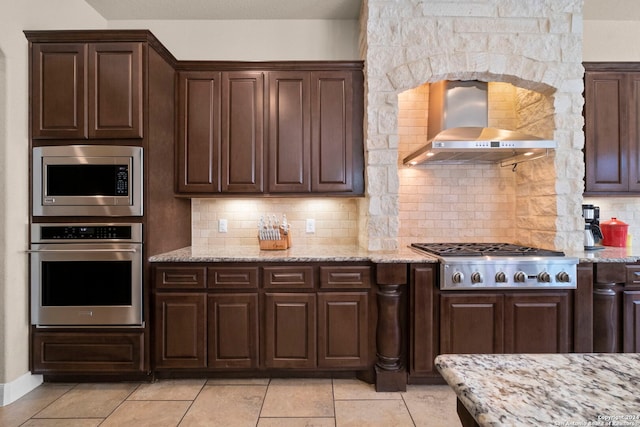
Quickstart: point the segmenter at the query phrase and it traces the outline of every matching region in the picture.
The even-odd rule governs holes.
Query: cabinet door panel
[[[266,293],[265,300],[265,366],[269,368],[310,368],[315,367],[317,362],[316,349],[316,294]]]
[[[258,364],[258,299],[257,294],[217,294],[208,296],[208,366],[212,368],[257,368]]]
[[[636,353],[640,352],[640,291],[625,291],[623,297],[624,310],[623,315],[623,351]]]
[[[567,292],[563,294],[522,294],[505,296],[505,353],[565,353],[570,351],[569,328],[569,297]]]
[[[262,72],[223,72],[222,77],[222,148],[221,156],[222,164],[222,192],[263,192],[263,118],[264,78]]]
[[[628,134],[629,184],[629,191],[640,191],[640,73],[628,73],[628,80],[627,103],[629,110],[627,130]]]
[[[627,86],[624,73],[604,72],[594,72],[585,74],[585,125],[586,191],[628,191],[629,185],[628,179],[629,175],[627,154],[628,148],[627,105],[625,101]]]
[[[143,43],[118,43],[97,43],[89,45],[89,69],[90,83],[88,92],[90,109],[89,120],[89,137],[94,138],[143,138],[142,104],[143,80]]]
[[[348,72],[327,71],[327,72],[312,72],[312,156],[313,160],[312,175],[312,192],[347,192],[353,190],[353,92],[352,74]]]
[[[269,175],[268,188],[269,192],[307,192],[311,191],[310,170],[311,151],[310,138],[310,72],[269,72],[269,136],[268,143]]]
[[[158,293],[155,298],[155,355],[156,367],[163,368],[201,368],[206,366],[206,349],[205,345],[206,335],[206,295],[202,293]]]
[[[456,295],[441,295],[441,305],[440,354],[488,353],[503,353],[504,348],[503,341],[503,326],[504,322],[503,307],[503,295],[477,294],[469,295],[460,294]]]
[[[88,137],[87,125],[86,121],[87,111],[85,72],[87,51],[87,45],[83,43],[70,43],[46,44],[34,43],[32,49],[31,65],[32,69],[32,107],[32,118],[31,129],[33,138],[58,138],[83,139]]]
[[[368,292],[346,292],[344,293],[318,293],[318,300],[319,307],[318,316],[318,366],[322,368],[359,367],[366,367],[368,356],[367,352],[368,346]]]
[[[178,129],[178,179],[177,188],[179,192],[215,193],[220,191],[220,170],[219,163],[220,141],[220,73],[212,72],[184,72],[179,74],[178,83],[179,102],[178,109],[179,118]]]

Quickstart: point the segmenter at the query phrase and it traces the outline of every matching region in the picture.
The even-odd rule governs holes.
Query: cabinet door
[[[311,72],[311,87],[312,147],[312,192],[349,192],[353,190],[353,93],[353,84],[351,72],[332,71]]]
[[[411,266],[410,287],[410,335],[409,340],[410,346],[409,363],[410,375],[430,375],[436,372],[434,362],[438,349],[437,312],[434,292],[436,288],[435,275],[435,268],[428,265]]]
[[[629,191],[636,192],[640,191],[640,72],[627,73],[628,85],[628,89],[626,93],[627,103],[629,110],[627,130],[628,134]]]
[[[554,294],[514,294],[505,296],[505,328],[504,349],[505,353],[566,353],[570,351],[569,328],[569,296],[568,292]]]
[[[215,193],[220,191],[220,110],[220,98],[221,74],[217,72],[180,72],[178,78],[178,152],[177,191],[191,193]]]
[[[623,298],[624,309],[623,310],[623,351],[636,353],[640,352],[640,290],[635,290],[633,291],[624,291]]]
[[[221,142],[222,192],[257,193],[263,191],[263,119],[264,109],[263,104],[264,78],[262,72],[240,72],[222,72],[222,137]]]
[[[48,138],[84,139],[88,136],[86,117],[87,113],[85,73],[87,50],[87,45],[83,43],[33,43],[31,56],[31,92],[32,98],[31,109],[31,131],[33,139]]]
[[[310,72],[297,72],[269,72],[269,110],[268,117],[269,123],[268,146],[268,192],[309,192],[311,188],[310,163],[311,159],[310,100]]]
[[[316,294],[307,293],[265,293],[265,314],[264,318],[265,366],[269,368],[313,368],[317,365],[316,346]]]
[[[216,294],[208,296],[208,367],[213,368],[258,368],[258,294]]]
[[[206,366],[206,293],[158,293],[155,297],[155,360],[157,368],[202,368]]]
[[[475,294],[441,294],[440,354],[490,353],[504,353],[503,336],[504,315],[503,310],[503,295],[477,293]]]
[[[624,72],[586,72],[585,77],[585,149],[586,174],[585,191],[601,191],[626,192],[629,188],[628,150],[629,148],[628,105],[626,100],[628,87]]]
[[[318,294],[318,364],[320,368],[366,367],[368,360],[368,292],[324,292]]]
[[[117,43],[97,43],[89,45],[89,76],[90,82],[88,90],[89,102],[89,138],[143,138],[143,108],[142,104],[143,80],[143,43],[135,43],[119,42]]]

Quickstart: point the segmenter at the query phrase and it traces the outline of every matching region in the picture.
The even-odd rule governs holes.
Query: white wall
[[[585,20],[583,23],[584,28],[583,33],[583,61],[640,61],[640,44],[636,42],[640,37],[640,26],[637,21],[607,21]]]
[[[359,60],[358,45],[358,22],[354,20],[273,20],[269,21],[249,20],[221,21],[181,21],[120,20],[108,22],[109,28],[149,29],[178,60],[245,60],[250,61],[269,60]]]
[[[0,406],[19,396],[15,384],[24,384],[19,379],[28,373],[28,331],[29,327],[28,308],[28,263],[25,251],[28,247],[28,106],[28,44],[22,30],[77,28],[106,28],[106,21],[82,0],[32,0],[10,1],[3,0],[0,22],[0,77],[0,181],[2,187],[0,194]]]

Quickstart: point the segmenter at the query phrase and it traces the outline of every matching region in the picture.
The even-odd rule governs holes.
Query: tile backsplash
[[[284,213],[291,227],[292,245],[356,245],[358,236],[358,199],[346,198],[264,198],[238,199],[223,198],[218,199],[192,199],[192,245],[196,247],[225,246],[258,246],[257,227],[261,215],[275,215],[280,219]],[[315,233],[305,233],[306,219],[315,219]],[[220,219],[227,219],[227,233],[218,232],[218,223]]]

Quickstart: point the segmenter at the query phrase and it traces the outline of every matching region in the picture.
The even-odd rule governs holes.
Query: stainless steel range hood
[[[403,163],[408,166],[426,162],[447,163],[504,163],[511,164],[541,157],[547,154],[548,150],[556,148],[556,142],[517,131],[488,127],[488,108],[487,83],[476,81],[444,81],[430,84],[428,132],[426,145],[404,158]]]

